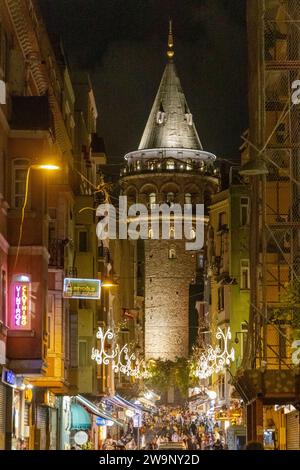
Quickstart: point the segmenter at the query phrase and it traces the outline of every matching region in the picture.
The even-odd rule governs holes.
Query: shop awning
[[[89,400],[84,397],[80,395],[76,396],[77,401],[78,401],[87,408],[95,415],[103,418],[107,420],[112,421],[116,424],[120,426],[124,426],[126,424],[114,418],[114,417],[107,412],[103,410],[97,406]]]
[[[143,405],[144,405],[149,408],[145,410],[148,412],[148,413],[152,411],[154,410],[152,409],[157,409],[157,406],[152,402],[144,397],[140,396],[142,397],[138,397],[138,401]],[[145,409],[144,407],[143,409]],[[150,411],[149,409],[150,407]]]
[[[118,395],[114,395],[116,396],[106,397],[104,400],[105,402],[110,404],[124,409],[128,409],[135,412],[135,413],[140,412],[152,413],[152,410],[150,410],[140,404],[133,403]]]
[[[89,414],[83,407],[78,404],[72,402],[71,407],[71,429],[74,430],[86,430],[91,428],[91,420]]]

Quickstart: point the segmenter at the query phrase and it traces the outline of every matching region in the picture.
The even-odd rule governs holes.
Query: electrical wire
[[[15,272],[16,267],[18,260],[20,247],[22,239],[23,229],[25,214],[25,209],[27,204],[29,189],[29,179],[32,166],[30,165],[27,170],[25,186],[25,191],[23,205],[21,211],[21,218],[19,230],[19,234],[17,248],[13,271]]]

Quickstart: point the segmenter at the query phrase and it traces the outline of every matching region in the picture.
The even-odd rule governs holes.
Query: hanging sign
[[[12,324],[13,329],[27,330],[31,328],[30,315],[30,277],[21,275],[23,276],[16,276],[15,280],[13,283],[13,301]]]
[[[82,299],[100,299],[100,280],[94,279],[85,279],[69,278],[65,278],[63,288],[63,298]]]
[[[96,425],[99,426],[104,426],[106,425],[106,421],[105,419],[101,417],[97,417],[96,420]]]
[[[12,387],[16,386],[16,376],[13,371],[3,368],[2,373],[2,382]]]

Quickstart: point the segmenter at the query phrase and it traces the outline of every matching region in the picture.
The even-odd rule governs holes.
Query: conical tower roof
[[[198,150],[203,149],[196,129],[184,94],[181,85],[173,59],[174,54],[173,47],[173,39],[171,25],[170,30],[168,43],[169,49],[167,53],[169,60],[165,68],[155,100],[138,149],[173,148],[182,148]]]

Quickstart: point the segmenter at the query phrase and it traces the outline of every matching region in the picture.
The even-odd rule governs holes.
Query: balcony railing
[[[155,160],[150,162],[146,160],[137,162],[129,163],[121,170],[121,176],[125,177],[125,176],[133,174],[158,173],[186,173],[203,175],[204,176],[219,177],[219,170],[212,165],[212,163],[206,163],[202,161],[193,161],[189,162],[179,161],[174,160],[171,165],[169,160]]]

